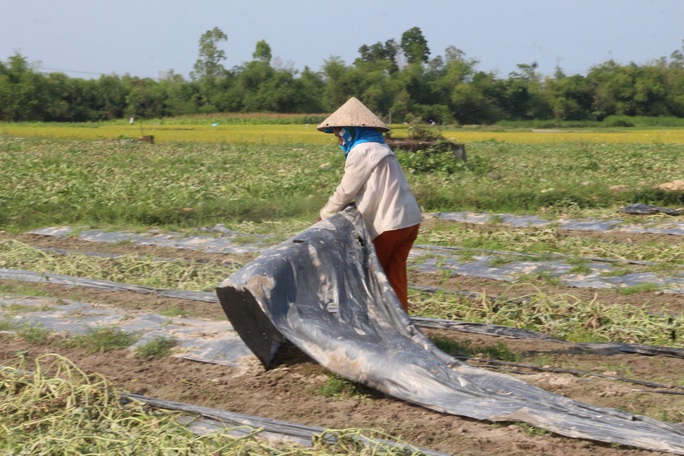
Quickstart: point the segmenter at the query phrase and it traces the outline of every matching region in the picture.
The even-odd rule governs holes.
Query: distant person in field
[[[404,309],[408,314],[407,257],[418,235],[422,214],[395,154],[385,142],[382,134],[390,129],[359,100],[352,97],[317,127],[320,132],[335,134],[346,157],[344,172],[341,182],[320,213],[320,220],[335,214],[351,202],[355,202],[373,241],[377,255],[387,277]]]

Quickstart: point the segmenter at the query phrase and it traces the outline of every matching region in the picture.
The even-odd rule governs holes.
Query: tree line
[[[93,79],[72,78],[60,72],[44,73],[25,56],[16,53],[0,63],[0,121],[89,122],[135,117],[158,118],[199,114],[249,112],[295,113],[325,113],[333,110],[354,95],[390,123],[420,120],[448,124],[491,124],[504,120],[600,121],[609,116],[665,116],[684,117],[684,48],[646,64],[619,64],[611,60],[590,68],[586,75],[567,75],[557,66],[554,76],[540,76],[534,63],[522,63],[506,77],[476,69],[479,62],[452,45],[443,54],[432,57],[427,41],[418,27],[406,30],[399,41],[393,39],[359,47],[359,56],[349,65],[337,56],[325,60],[319,72],[306,67],[300,71],[274,64],[269,44],[262,40],[257,43],[252,60],[230,69],[224,67],[226,56],[219,46],[228,39],[223,31],[216,27],[200,36],[198,58],[188,79],[170,70],[157,79],[112,74]]]

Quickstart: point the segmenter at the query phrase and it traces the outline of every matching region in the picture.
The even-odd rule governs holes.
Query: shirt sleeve
[[[321,218],[326,218],[338,212],[354,200],[357,194],[364,188],[369,177],[372,171],[367,158],[367,152],[364,150],[354,150],[348,157],[345,163],[345,167],[344,174],[340,183],[320,213]]]

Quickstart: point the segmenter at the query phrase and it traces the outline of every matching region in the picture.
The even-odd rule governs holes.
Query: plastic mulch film
[[[444,413],[497,422],[520,421],[566,436],[684,454],[684,429],[675,425],[609,408],[597,407],[546,391],[507,375],[475,368],[437,349],[404,312],[379,265],[372,244],[359,213],[354,207],[350,207],[264,253],[220,284],[216,291],[221,304],[234,329],[266,368],[270,367],[274,355],[285,340],[291,342],[329,370],[352,381],[364,384],[396,398]],[[330,307],[337,305],[337,312],[331,312]]]

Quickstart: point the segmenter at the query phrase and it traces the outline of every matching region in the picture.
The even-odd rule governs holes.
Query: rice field
[[[6,136],[45,138],[64,140],[111,140],[128,138],[139,139],[145,136],[154,136],[154,143],[195,142],[243,144],[336,144],[333,137],[316,131],[316,124],[234,124],[208,121],[204,124],[189,123],[185,124],[176,123],[165,125],[163,121],[140,121],[132,125],[123,125],[119,123],[83,124],[24,124],[0,123],[0,134]],[[469,143],[487,141],[497,141],[515,144],[603,143],[648,144],[684,144],[684,129],[657,129],[569,130],[536,130],[492,131],[485,128],[464,126],[456,129],[440,129],[441,134],[448,139],[461,143]],[[392,125],[392,136],[399,138],[408,136],[408,125]]]

